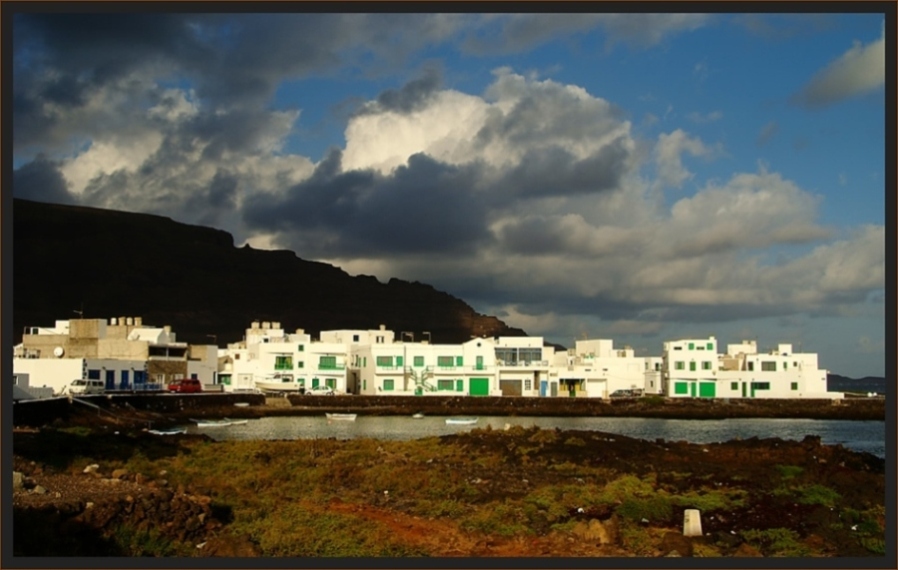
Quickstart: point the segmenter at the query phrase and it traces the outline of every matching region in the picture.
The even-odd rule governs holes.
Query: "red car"
[[[182,379],[173,381],[168,387],[168,391],[180,393],[195,393],[202,392],[202,383],[197,379],[188,378],[190,379]]]

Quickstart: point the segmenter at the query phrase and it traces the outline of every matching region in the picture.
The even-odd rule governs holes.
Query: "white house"
[[[652,393],[660,393],[660,358],[636,357],[633,349],[628,346],[622,349],[615,349],[611,339],[576,340],[575,348],[563,353],[556,353],[553,363],[558,375],[560,385],[568,390],[566,395],[574,397],[592,397],[607,398],[617,390],[631,390]]]
[[[394,342],[390,344],[371,344],[359,347],[353,356],[352,367],[359,373],[359,393],[373,395],[395,394],[482,395],[496,395],[501,393],[496,378],[494,343],[493,339],[481,338],[458,344],[444,344],[434,345],[427,342]]]
[[[552,362],[555,351],[553,347],[544,347],[544,337],[497,337],[495,344],[495,356],[499,387],[501,395],[516,396],[559,396],[559,377],[552,375]]]
[[[756,342],[744,340],[740,343],[728,345],[727,354],[721,357],[721,367],[719,375],[721,389],[717,397],[752,398],[842,398],[845,394],[827,391],[827,371],[818,367],[818,355],[814,353],[794,353],[791,344],[779,344],[777,348],[764,353],[758,353]]]
[[[665,342],[662,357],[662,374],[663,394],[669,397],[690,397],[713,398],[717,397],[718,387],[717,373],[718,367],[717,342],[714,336],[703,339],[687,339]]]

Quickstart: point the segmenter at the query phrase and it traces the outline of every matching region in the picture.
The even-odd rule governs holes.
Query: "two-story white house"
[[[669,397],[716,398],[718,393],[718,381],[717,377],[718,363],[716,338],[712,336],[702,339],[687,339],[665,342],[663,346],[662,363],[662,374],[663,394]]]

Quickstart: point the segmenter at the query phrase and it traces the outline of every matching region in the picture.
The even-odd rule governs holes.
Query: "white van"
[[[102,380],[96,379],[75,379],[63,389],[62,394],[76,395],[87,394],[101,394],[105,393],[105,385]]]

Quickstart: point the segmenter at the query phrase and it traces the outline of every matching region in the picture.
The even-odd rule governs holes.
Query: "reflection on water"
[[[786,419],[677,420],[673,419],[585,417],[581,418],[481,416],[476,425],[446,425],[444,417],[427,417],[420,419],[403,416],[369,416],[359,415],[356,421],[330,421],[323,415],[312,417],[271,417],[251,420],[245,425],[222,428],[198,428],[194,425],[189,427],[189,433],[204,433],[217,440],[263,440],[327,438],[347,439],[364,437],[388,440],[405,440],[456,433],[490,425],[494,429],[502,429],[507,425],[515,426],[603,431],[648,440],[659,438],[671,441],[683,440],[695,443],[708,443],[755,437],[800,440],[809,435],[820,436],[823,444],[839,444],[856,451],[864,451],[881,457],[885,457],[885,421],[873,421]]]

